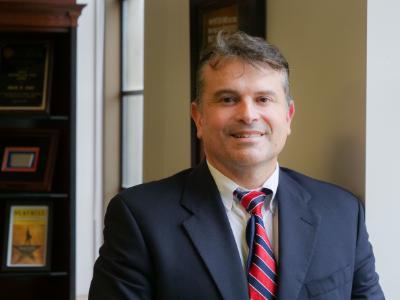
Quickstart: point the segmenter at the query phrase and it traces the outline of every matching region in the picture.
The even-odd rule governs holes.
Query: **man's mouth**
[[[261,132],[245,132],[241,133],[234,133],[230,135],[236,138],[254,138],[261,137],[265,135],[265,133]]]

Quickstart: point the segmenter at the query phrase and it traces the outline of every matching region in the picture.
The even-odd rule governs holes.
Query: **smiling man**
[[[294,103],[286,93],[284,87],[287,81],[287,76],[285,72],[276,70],[266,62],[259,62],[247,63],[238,57],[220,57],[216,56],[203,67],[201,77],[203,89],[196,102],[192,106],[192,115],[197,127],[197,134],[204,144],[204,149],[208,163],[217,169],[226,176],[244,187],[251,189],[260,187],[276,168],[278,155],[282,150],[290,130],[290,125],[294,112]]]
[[[198,166],[162,180],[133,187],[122,192],[110,202],[105,219],[104,242],[94,269],[94,274],[89,299],[281,299],[285,300],[306,299],[384,299],[375,270],[374,256],[365,226],[363,206],[353,195],[335,186],[315,180],[293,171],[279,167],[278,158],[291,131],[291,123],[295,110],[289,91],[289,70],[288,63],[277,48],[261,39],[238,32],[231,35],[218,34],[216,42],[202,54],[197,78],[197,99],[192,104],[192,116],[197,128],[197,135],[203,142],[206,159]]]

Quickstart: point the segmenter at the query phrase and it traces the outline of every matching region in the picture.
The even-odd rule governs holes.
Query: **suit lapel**
[[[281,170],[280,173],[279,184],[277,193],[279,218],[279,275],[280,279],[279,288],[279,299],[284,300],[292,300],[297,299],[299,293],[304,283],[305,278],[311,259],[314,248],[320,217],[312,211],[308,205],[311,196],[294,180]]]
[[[182,199],[182,205],[192,212],[192,216],[183,222],[183,226],[193,243],[203,261],[207,267],[220,293],[224,299],[248,299],[246,277],[240,259],[235,241],[219,193],[205,162],[198,166],[189,177]]]

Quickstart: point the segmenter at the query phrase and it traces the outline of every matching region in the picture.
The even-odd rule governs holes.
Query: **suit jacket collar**
[[[223,299],[248,299],[247,284],[246,276],[242,266],[240,258],[227,216],[218,191],[214,181],[205,162],[202,162],[189,176],[183,194],[181,204],[193,214],[183,222],[183,226],[188,234],[203,261],[210,273]]]
[[[310,206],[311,195],[298,183],[289,176],[286,172],[281,169],[278,189],[277,194],[279,218],[279,295],[279,299],[284,300],[291,300],[296,299],[304,283],[304,281],[313,254],[318,228],[320,221],[320,215],[314,212]]]

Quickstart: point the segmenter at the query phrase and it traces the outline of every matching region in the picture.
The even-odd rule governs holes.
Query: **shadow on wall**
[[[336,142],[334,143],[336,150],[331,152],[332,156],[329,160],[331,163],[331,177],[335,183],[347,189],[353,193],[364,202],[365,200],[365,187],[364,180],[360,180],[360,176],[364,176],[365,172],[365,154],[359,150],[361,144],[363,144],[362,137],[346,136],[337,136]],[[355,156],[358,152],[359,156]]]

